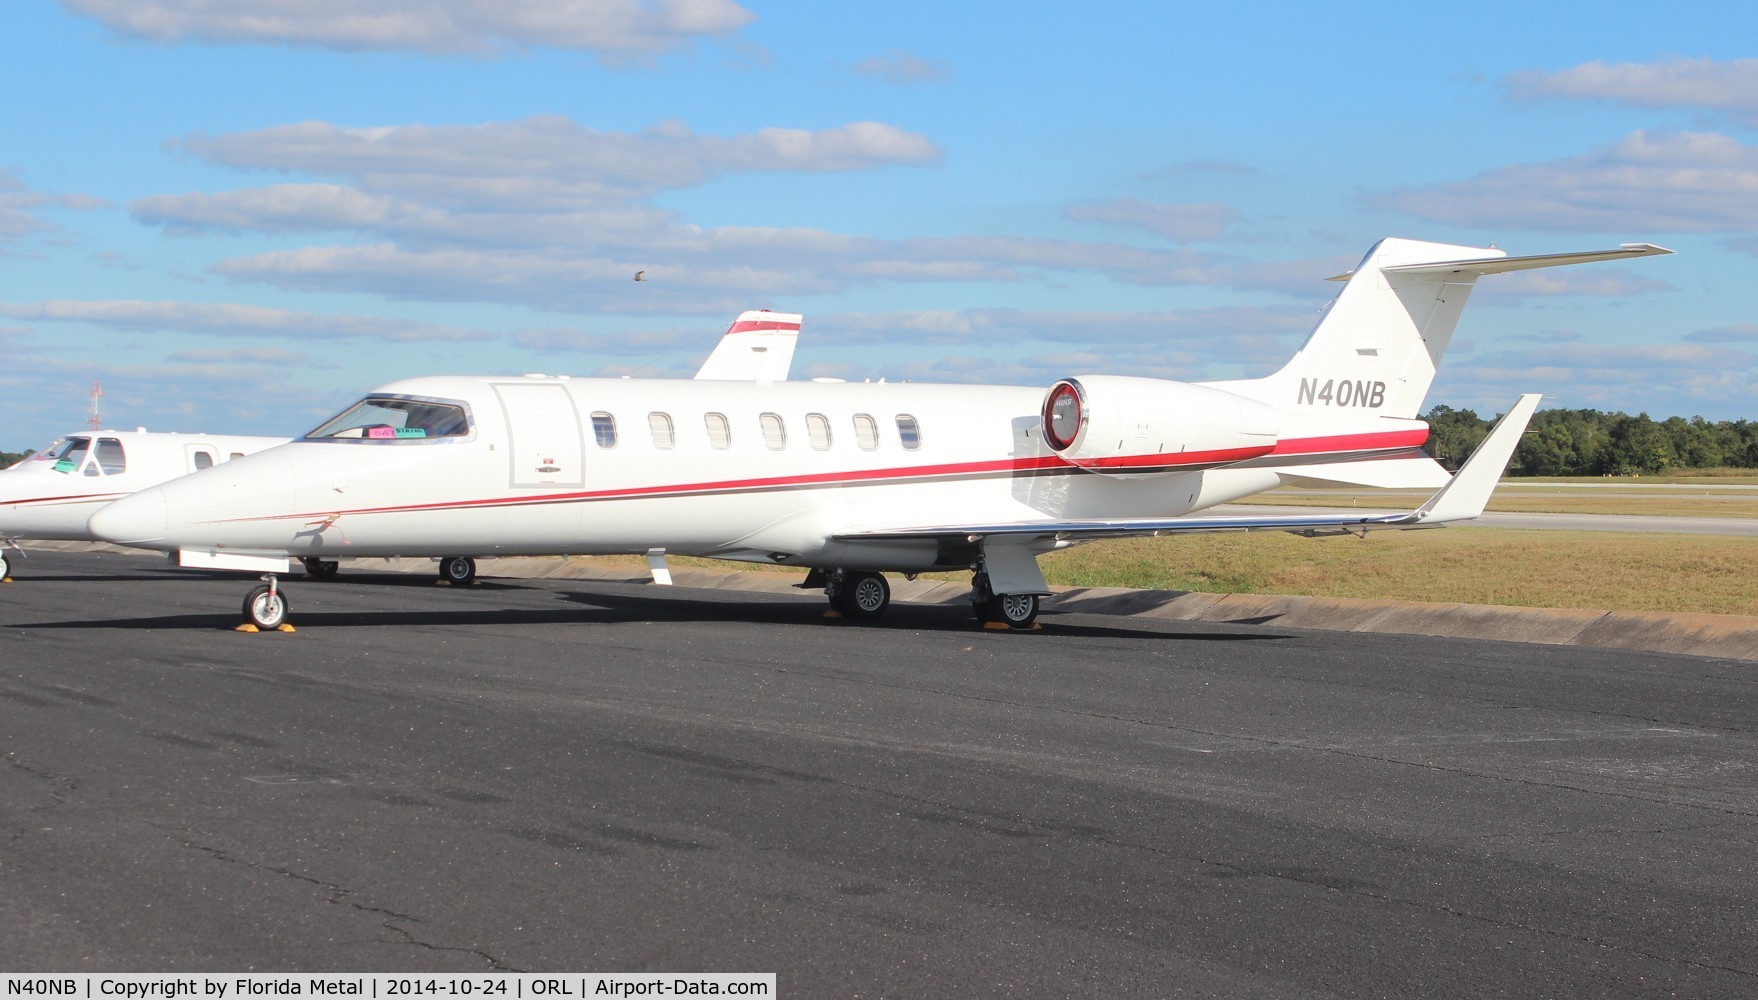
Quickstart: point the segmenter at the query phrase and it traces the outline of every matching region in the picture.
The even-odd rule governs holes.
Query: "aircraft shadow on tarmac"
[[[982,630],[965,606],[895,603],[883,618],[861,622],[827,616],[818,602],[790,599],[763,601],[700,598],[675,594],[559,591],[554,595],[568,606],[551,609],[475,607],[428,610],[327,610],[307,603],[302,611],[299,595],[317,587],[343,589],[338,583],[302,583],[289,592],[290,622],[296,630],[373,627],[538,626],[547,625],[613,625],[655,623],[724,623],[854,629],[899,629],[962,633]],[[1166,631],[1166,623],[1098,625],[1088,615],[1080,622],[1065,620],[1050,610],[1043,618],[1043,630],[1018,636],[1237,641],[1281,641],[1289,636],[1207,628],[1195,632],[1182,622],[1180,631]],[[211,613],[51,622],[10,623],[3,627],[25,629],[231,630],[242,616],[215,611]],[[533,589],[512,582],[493,589],[513,591]]]

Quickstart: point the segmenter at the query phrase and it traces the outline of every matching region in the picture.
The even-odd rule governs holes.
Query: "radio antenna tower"
[[[100,381],[93,380],[89,393],[91,400],[88,424],[92,430],[98,430],[102,428],[102,422],[99,411],[99,401],[104,395]]]

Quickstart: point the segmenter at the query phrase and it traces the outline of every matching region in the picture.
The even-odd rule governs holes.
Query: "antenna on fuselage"
[[[89,428],[95,431],[102,428],[102,420],[100,416],[100,399],[105,395],[100,381],[94,379],[89,390],[90,401],[90,410],[88,420]]]

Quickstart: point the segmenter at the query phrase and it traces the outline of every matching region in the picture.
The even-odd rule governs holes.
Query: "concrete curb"
[[[1758,662],[1758,616],[1538,608],[1290,596],[1092,588],[1058,588],[1045,605],[1045,613],[1132,616],[1182,621],[1262,625],[1315,630],[1409,634],[1674,653]],[[519,579],[572,579],[648,585],[649,573],[637,567],[601,565],[582,557],[488,557],[478,559],[479,576]],[[673,568],[675,586],[768,593],[798,593],[799,573]],[[969,600],[965,584],[891,577],[893,600],[911,603],[958,604]],[[436,573],[432,559],[344,559],[345,570]],[[144,552],[99,543],[30,543],[30,547],[62,551],[107,551],[144,556]]]

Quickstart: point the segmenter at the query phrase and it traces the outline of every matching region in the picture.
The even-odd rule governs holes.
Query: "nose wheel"
[[[272,575],[263,577],[264,583],[252,589],[247,595],[243,603],[243,611],[248,623],[239,627],[239,631],[293,631],[292,627],[286,623],[288,604],[284,594],[278,590],[276,578]]]

